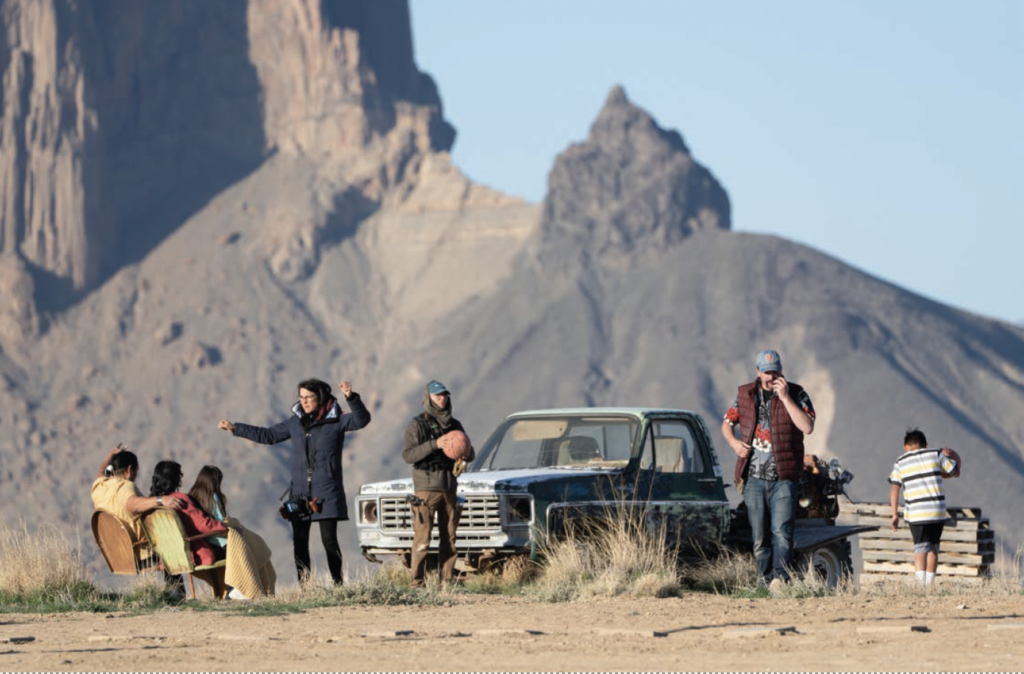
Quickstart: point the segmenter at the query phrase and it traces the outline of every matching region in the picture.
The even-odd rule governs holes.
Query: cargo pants
[[[423,587],[426,567],[435,515],[437,519],[439,538],[437,565],[440,581],[452,581],[457,555],[456,546],[456,534],[459,521],[459,509],[456,492],[418,491],[414,494],[424,503],[412,506],[414,535],[410,569],[412,587]]]

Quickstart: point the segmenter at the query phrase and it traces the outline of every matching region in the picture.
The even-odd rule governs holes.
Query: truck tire
[[[811,550],[802,553],[800,567],[805,577],[809,579],[812,573],[823,585],[829,588],[834,588],[852,575],[852,561],[851,544],[847,538],[827,543]]]

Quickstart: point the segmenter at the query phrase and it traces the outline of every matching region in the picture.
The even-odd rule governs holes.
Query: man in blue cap
[[[462,424],[452,416],[451,396],[446,386],[435,379],[425,386],[422,401],[424,411],[409,422],[403,438],[403,460],[412,465],[414,496],[412,501],[414,538],[410,562],[411,585],[415,587],[423,586],[433,522],[436,516],[439,532],[438,557],[438,571],[441,582],[452,581],[457,557],[456,536],[459,517],[456,464],[459,459],[470,463],[475,457],[475,453],[465,434]],[[460,455],[453,450],[461,439],[469,453]]]
[[[800,386],[784,379],[781,359],[777,351],[768,349],[760,352],[756,360],[757,378],[754,382],[740,386],[735,400],[727,412],[722,424],[722,432],[738,458],[734,474],[735,483],[743,495],[753,536],[753,548],[759,579],[776,592],[789,580],[789,570],[792,566],[795,511],[798,484],[803,471],[804,437],[814,430],[815,412],[807,392]],[[735,436],[739,425],[739,439]]]

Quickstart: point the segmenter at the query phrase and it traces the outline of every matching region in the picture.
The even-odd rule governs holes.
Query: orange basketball
[[[948,449],[948,455],[952,460],[956,462],[956,469],[951,473],[942,472],[942,476],[945,478],[954,478],[959,477],[962,464],[959,454],[954,450],[948,448],[944,448],[943,453],[944,455]]]
[[[464,460],[468,458],[471,448],[471,442],[464,432],[456,430],[449,432],[446,436],[450,441],[449,448],[444,450],[445,455],[454,460]]]

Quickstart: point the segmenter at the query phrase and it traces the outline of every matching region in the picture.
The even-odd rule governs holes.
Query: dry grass
[[[441,585],[435,580],[422,589],[411,588],[406,570],[392,565],[386,565],[357,577],[348,577],[343,585],[335,586],[329,576],[323,572],[316,573],[304,583],[280,588],[273,597],[261,597],[251,601],[212,601],[200,602],[191,605],[194,610],[236,613],[256,617],[283,615],[319,608],[345,606],[434,606],[450,604],[456,591],[453,587]]]
[[[714,556],[683,567],[680,573],[680,580],[684,586],[700,591],[723,595],[730,595],[740,592],[755,592],[757,588],[757,572],[753,556],[748,554],[742,554],[723,548]]]
[[[542,572],[541,566],[530,560],[527,555],[517,555],[509,558],[499,563],[489,566],[486,570],[464,576],[461,583],[464,591],[473,594],[489,594],[520,595],[524,593],[525,587],[536,580]]]
[[[648,532],[645,516],[631,509],[622,507],[609,510],[599,521],[587,520],[576,522],[568,530],[565,538],[544,545],[544,569],[536,585],[530,589],[530,594],[546,601],[569,601],[580,598],[624,595],[657,597],[674,596],[680,591],[676,575],[676,551],[668,546],[664,532]]]
[[[987,577],[956,576],[939,574],[931,588],[926,591],[918,582],[915,576],[909,573],[901,577],[861,583],[860,592],[876,596],[922,596],[926,595],[955,597],[1008,596],[1024,594],[1024,547],[1019,547],[1012,558],[1000,556]]]
[[[501,570],[501,575],[502,579],[508,582],[521,584],[534,581],[541,573],[541,567],[524,555],[511,558],[503,566]]]
[[[695,590],[728,596],[736,596],[741,598],[770,596],[769,590],[758,582],[756,566],[753,556],[722,548],[715,556],[685,567],[681,571],[680,576],[682,584]],[[776,598],[808,598],[855,593],[857,589],[851,577],[844,579],[835,587],[829,587],[815,574],[802,574],[793,570],[790,579],[776,594]]]
[[[335,586],[328,575],[321,573],[316,574],[303,584],[278,593],[274,600],[307,606],[324,605],[433,605],[449,601],[454,591],[454,586],[440,584],[435,576],[427,577],[426,587],[417,589],[411,586],[408,570],[398,565],[389,564],[366,572],[357,577],[348,577],[342,586]]]
[[[88,582],[82,559],[80,542],[72,543],[71,537],[65,532],[52,525],[44,524],[32,531],[23,522],[20,528],[12,529],[5,525],[0,525],[0,590],[11,596],[23,596],[44,591],[53,592]]]
[[[410,587],[408,571],[399,565],[386,565],[335,588],[327,576],[318,575],[304,585],[285,588],[276,596],[247,603],[246,613],[269,614],[293,612],[321,606],[358,605],[441,605],[458,602],[460,592],[522,594],[544,601],[563,601],[612,596],[662,597],[678,595],[683,588],[735,597],[768,597],[768,589],[758,586],[753,557],[727,550],[701,562],[677,568],[676,551],[667,546],[663,532],[650,532],[643,517],[621,508],[594,523],[577,523],[564,538],[544,547],[544,566],[539,566],[522,556],[505,562],[501,575],[489,574],[468,578],[462,587],[439,584],[433,576],[423,590]],[[133,610],[152,610],[174,602],[166,592],[161,574],[142,574],[123,595],[101,593],[90,583],[83,564],[80,540],[49,524],[31,531],[23,522],[18,530],[0,524],[0,596],[5,610],[112,610],[113,606]],[[981,579],[940,575],[927,593],[912,576],[859,585],[849,581],[830,589],[813,577],[796,577],[777,594],[781,599],[863,594],[874,596],[941,596],[960,597],[1021,595],[1024,591],[1024,550],[1019,549],[1014,557],[1000,557],[989,578]],[[230,602],[201,602],[203,610],[234,610],[242,607]]]
[[[883,580],[863,580],[859,582],[850,577],[833,588],[827,587],[814,576],[793,575],[793,579],[778,592],[778,598],[806,598],[863,594],[881,597],[908,597],[935,596],[964,597],[1021,595],[1024,591],[1024,552],[1019,549],[1014,557],[1001,559],[993,567],[990,576],[981,578],[940,574],[931,588],[926,591],[912,573]],[[770,596],[766,588],[758,587],[755,564],[752,556],[724,550],[715,557],[681,569],[680,580],[685,586],[695,590],[741,597]]]

